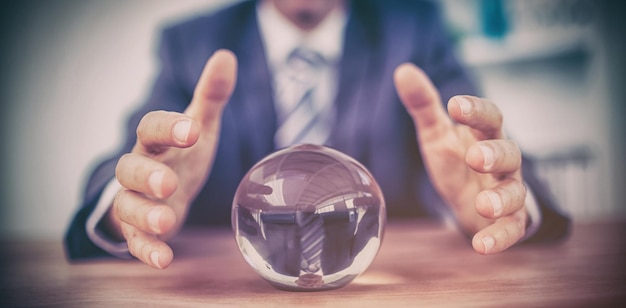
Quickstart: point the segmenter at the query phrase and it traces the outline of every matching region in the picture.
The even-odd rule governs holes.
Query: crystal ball
[[[382,241],[386,219],[385,203],[381,189],[369,171],[361,164],[344,153],[328,147],[305,144],[282,149],[269,155],[252,167],[240,182],[232,204],[232,225],[238,247],[246,262],[264,279],[278,289],[294,291],[313,291],[333,289],[345,286],[366,270],[376,256]]]

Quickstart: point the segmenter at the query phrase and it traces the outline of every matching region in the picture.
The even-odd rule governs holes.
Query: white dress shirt
[[[319,82],[312,93],[311,100],[315,110],[323,111],[324,124],[331,128],[335,115],[334,100],[337,92],[338,78],[338,66],[343,47],[345,27],[347,20],[346,12],[340,7],[333,8],[320,24],[310,31],[305,31],[296,26],[277,10],[273,2],[269,1],[260,1],[257,6],[257,18],[270,72],[272,76],[272,84],[279,124],[286,120],[286,114],[293,110],[298,100],[291,100],[277,99],[281,97],[280,89],[286,89],[294,83],[288,80],[286,71],[290,70],[287,66],[288,58],[296,48],[302,48],[318,53],[324,60],[325,64],[321,68],[319,76]]]

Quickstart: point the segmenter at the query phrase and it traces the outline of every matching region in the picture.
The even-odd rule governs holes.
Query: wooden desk
[[[164,271],[154,270],[135,261],[102,260],[68,264],[64,257],[61,243],[52,241],[3,241],[0,256],[0,307],[36,305],[66,307],[106,306],[242,306],[246,307],[271,306],[289,307],[294,306],[370,307],[479,306],[508,307],[512,306],[571,307],[623,306],[626,299],[625,248],[622,238],[626,233],[626,223],[576,224],[570,239],[563,244],[547,246],[519,246],[496,256],[481,256],[472,251],[467,241],[457,232],[432,221],[408,221],[389,225],[380,253],[370,268],[352,283],[343,288],[331,291],[304,293],[276,290],[256,275],[239,254],[230,230],[213,230],[180,234],[173,244],[176,257],[173,264]]]

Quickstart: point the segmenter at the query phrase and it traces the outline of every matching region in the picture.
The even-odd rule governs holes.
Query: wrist
[[[121,221],[118,216],[116,211],[114,210],[114,206],[111,206],[107,211],[101,222],[100,222],[102,230],[108,234],[112,240],[119,241],[125,241],[124,235],[121,230]]]

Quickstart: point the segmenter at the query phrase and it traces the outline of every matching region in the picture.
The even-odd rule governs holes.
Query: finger
[[[169,266],[173,259],[173,252],[169,246],[155,237],[145,233],[128,224],[122,223],[122,230],[127,241],[129,252],[138,259],[147,264],[158,269],[163,269]]]
[[[479,193],[476,198],[476,209],[478,213],[484,217],[493,219],[510,215],[518,211],[524,207],[526,195],[526,188],[522,181],[515,179],[510,179],[502,182],[492,189],[485,190]]]
[[[480,231],[473,237],[472,244],[473,248],[479,253],[484,254],[491,254],[503,251],[517,243],[523,236],[525,231],[525,224],[526,214],[525,210],[521,210],[513,214],[499,219],[493,224]]]
[[[231,52],[227,50],[217,50],[207,62],[196,86],[192,100],[185,113],[202,124],[206,128],[210,128],[219,122],[222,110],[229,99],[235,86],[237,67],[237,61],[235,55]]]
[[[497,139],[504,138],[504,134],[502,129],[503,117],[501,112],[497,106],[488,100],[470,96],[454,96],[448,103],[448,112],[451,118],[457,122],[471,127],[476,131],[478,139]]]
[[[438,92],[424,72],[413,64],[405,63],[396,68],[394,75],[394,80],[397,91],[405,107],[415,123],[420,140],[427,141],[437,139],[449,129],[451,129],[453,124],[442,106],[440,97]]]
[[[520,169],[522,161],[521,151],[518,144],[511,140],[500,139],[494,140],[480,141],[469,147],[466,153],[466,162],[468,166],[476,171],[484,173],[505,173],[514,172]]]
[[[129,153],[122,156],[119,160],[116,166],[116,177],[120,184],[126,188],[135,191],[160,199],[165,199],[175,192],[178,184],[177,175],[167,166],[159,162],[145,156],[135,153]]]
[[[174,112],[158,111],[154,111],[146,114],[141,120],[137,128],[137,139],[138,143],[135,150],[141,153],[150,154],[157,154],[163,149],[169,147],[179,147],[183,148],[191,146],[197,141],[199,134],[199,126],[190,118],[183,114]]]
[[[149,199],[138,193],[123,188],[116,196],[114,200],[114,207],[117,216],[122,222],[133,226],[146,233],[159,235],[168,233],[175,227],[176,221],[176,215],[170,207]]]

